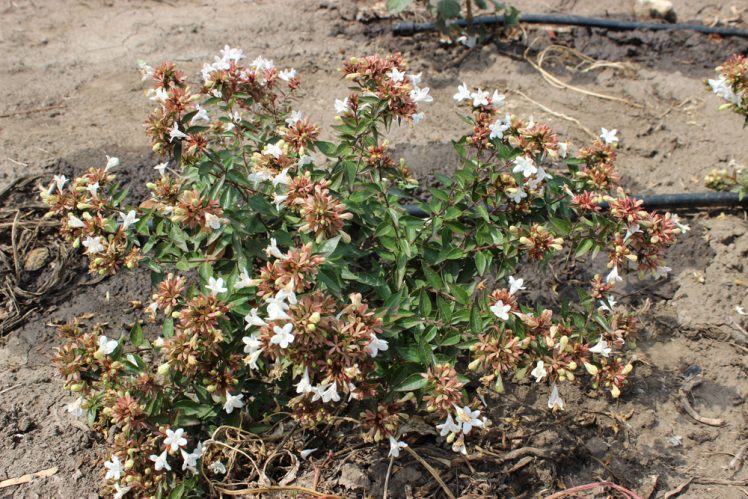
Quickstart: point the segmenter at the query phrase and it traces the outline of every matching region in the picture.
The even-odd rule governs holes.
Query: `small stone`
[[[19,421],[17,427],[18,427],[18,431],[22,433],[26,433],[30,431],[33,427],[34,425],[32,419],[27,416],[25,416]]]
[[[660,18],[670,22],[674,22],[678,19],[672,3],[670,0],[636,0],[634,8],[635,14],[639,17],[647,17]]]
[[[44,247],[34,249],[26,255],[24,262],[24,270],[28,272],[34,272],[44,267],[49,259],[50,253],[48,248]]]
[[[592,437],[585,442],[585,446],[590,453],[594,456],[599,458],[604,456],[608,451],[608,444],[602,439],[598,437]]]
[[[338,481],[338,485],[350,490],[362,489],[367,490],[372,486],[369,480],[360,468],[354,464],[350,463],[346,463],[341,469],[341,475]]]

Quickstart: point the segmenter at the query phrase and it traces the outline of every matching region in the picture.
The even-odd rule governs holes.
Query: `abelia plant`
[[[748,60],[745,56],[736,54],[731,57],[715,70],[719,73],[718,79],[709,79],[707,82],[713,93],[717,95],[725,101],[719,109],[729,109],[745,118],[745,126],[748,126]]]
[[[281,408],[307,429],[328,423],[344,410],[358,419],[363,441],[388,443],[393,457],[406,445],[400,432],[409,414],[423,413],[456,452],[468,453],[471,437],[490,424],[476,389],[481,384],[501,394],[508,381],[550,386],[549,409],[564,409],[557,383],[575,383],[619,397],[632,370],[626,342],[635,330],[635,318],[615,302],[612,290],[630,270],[659,278],[668,272],[662,255],[685,227],[668,214],[650,213],[621,189],[615,168],[617,131],[604,129],[601,139],[574,152],[546,125],[502,112],[503,95],[461,85],[455,97],[470,130],[453,145],[462,165],[452,176],[436,175],[440,184],[420,192],[406,164],[391,154],[385,135],[394,128],[417,125],[432,98],[420,74],[411,74],[400,54],[350,59],[341,70],[352,91],[333,105],[337,113],[332,140],[322,141],[320,127],[303,115],[299,75],[260,57],[247,64],[243,52],[228,47],[202,70],[202,81],[191,84],[172,63],[142,70],[156,85],[150,93],[157,106],[147,120],[147,134],[166,162],[156,165],[148,199],[138,206],[127,206],[114,158],[71,181],[59,175],[41,194],[71,245],[83,247],[92,273],[107,275],[138,266],[151,270],[156,285],[147,313],[162,334],[147,336],[138,322],[128,334],[110,338],[103,326],[73,321],[59,328],[64,342],[54,359],[76,399],[69,410],[87,416],[94,429],[113,435],[106,464],[105,491],[119,497],[157,496],[202,485],[199,476],[226,473],[219,448],[210,453],[209,434],[221,425],[260,428]],[[563,270],[608,266],[563,301],[547,290],[530,300],[530,274],[554,262]]]

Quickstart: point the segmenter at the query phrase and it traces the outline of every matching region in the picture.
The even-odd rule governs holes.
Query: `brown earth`
[[[636,193],[701,191],[701,178],[710,168],[748,163],[748,140],[738,117],[717,111],[718,101],[704,90],[703,80],[713,74],[711,69],[733,52],[748,53],[748,40],[715,38],[691,33],[608,33],[598,30],[528,27],[523,41],[539,51],[552,43],[573,47],[592,58],[626,64],[581,72],[573,60],[548,59],[544,67],[567,83],[630,101],[605,100],[549,85],[522,57],[523,43],[496,40],[472,51],[439,45],[438,35],[392,38],[380,4],[305,0],[271,2],[221,1],[4,0],[0,5],[0,89],[0,192],[20,176],[78,172],[102,161],[104,154],[118,155],[132,184],[152,176],[156,159],[149,152],[141,124],[150,107],[136,70],[136,60],[173,60],[192,72],[227,44],[299,69],[307,94],[300,108],[325,125],[330,125],[334,98],[345,96],[345,86],[335,71],[344,55],[401,50],[432,88],[434,99],[425,122],[415,129],[401,128],[390,139],[420,177],[454,168],[448,141],[464,131],[450,99],[460,81],[506,92],[509,111],[549,122],[563,136],[580,145],[588,140],[586,129],[617,128],[622,139],[619,166],[628,188]],[[424,438],[420,450],[456,491],[477,497],[532,497],[597,480],[610,480],[645,494],[652,475],[657,476],[656,497],[692,479],[680,497],[744,497],[748,468],[733,473],[726,466],[746,441],[746,337],[739,329],[748,325],[735,306],[747,307],[748,224],[743,212],[688,215],[692,230],[671,254],[672,275],[665,283],[632,284],[621,290],[622,299],[643,310],[635,379],[618,403],[593,397],[574,387],[562,386],[568,412],[554,417],[544,410],[546,395],[519,384],[494,402],[494,428],[480,445],[498,448],[504,436],[514,445],[548,449],[552,458],[536,458],[515,471],[491,462],[442,464],[455,456]],[[0,339],[0,481],[56,466],[58,473],[25,485],[0,489],[1,497],[95,497],[102,474],[102,443],[65,412],[67,397],[49,360],[56,342],[52,324],[86,312],[99,312],[115,331],[134,319],[127,302],[147,296],[150,281],[142,272],[122,275],[96,283],[80,273],[80,264],[71,263],[64,274],[70,282],[48,295],[22,325]],[[385,449],[364,449],[344,462],[332,463],[323,471],[323,486],[348,496],[381,495],[387,463]],[[522,11],[630,17],[630,2],[543,0],[514,2]],[[390,483],[390,497],[419,497],[439,490],[417,462],[407,456],[397,462]],[[746,10],[745,0],[706,5],[696,0],[675,2],[679,20],[708,22],[734,16],[731,7]],[[700,371],[705,381],[693,391],[692,405],[704,416],[725,420],[720,428],[696,422],[679,409],[679,390],[685,375]],[[35,210],[32,185],[0,195],[0,213]],[[0,232],[0,251],[8,253],[8,235]],[[577,120],[579,125],[546,112],[547,108]],[[29,283],[46,271],[26,276]],[[311,470],[299,479],[310,482]]]

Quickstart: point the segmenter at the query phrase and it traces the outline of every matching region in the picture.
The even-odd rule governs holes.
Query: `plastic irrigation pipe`
[[[712,27],[700,24],[680,23],[653,23],[568,15],[519,14],[519,22],[541,24],[569,25],[604,28],[612,30],[689,30],[703,33],[742,37],[748,38],[748,30],[729,27]],[[434,31],[438,29],[433,22],[423,23],[401,22],[393,25],[393,34],[398,35],[409,35],[420,32]],[[473,25],[477,26],[486,25],[505,24],[505,15],[489,15],[473,17]],[[467,26],[467,19],[456,19],[453,24],[462,27]]]
[[[703,192],[699,193],[666,194],[643,196],[633,196],[643,201],[643,208],[651,210],[658,209],[693,209],[723,207],[737,207],[739,206],[748,207],[748,195],[740,201],[738,193],[730,192]],[[405,206],[406,211],[413,216],[425,218],[428,214],[418,206],[409,204]],[[607,203],[601,203],[601,207],[607,209]]]

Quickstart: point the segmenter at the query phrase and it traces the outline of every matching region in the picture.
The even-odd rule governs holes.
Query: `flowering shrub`
[[[125,194],[116,182],[117,158],[71,181],[60,175],[41,193],[52,214],[60,219],[60,233],[74,246],[82,245],[92,273],[110,274],[139,265],[151,270],[156,287],[146,314],[162,329],[158,337],[145,338],[140,322],[126,335],[110,339],[102,326],[71,322],[59,328],[64,341],[54,359],[76,399],[68,409],[86,416],[95,429],[113,433],[106,466],[105,490],[117,496],[158,496],[199,486],[199,476],[215,476],[226,471],[219,449],[209,453],[211,432],[222,425],[249,426],[276,420],[279,408],[308,429],[332,421],[345,407],[358,417],[365,442],[389,442],[392,457],[404,446],[400,430],[409,413],[423,411],[457,452],[467,452],[469,435],[489,424],[474,393],[478,384],[503,392],[505,382],[526,379],[551,386],[549,409],[564,409],[557,382],[578,382],[618,397],[632,369],[626,353],[627,338],[635,331],[635,319],[616,303],[610,290],[631,270],[659,277],[667,273],[662,254],[685,228],[668,214],[650,213],[621,190],[615,167],[617,131],[604,129],[600,140],[572,152],[548,126],[501,112],[504,96],[461,84],[455,97],[471,130],[453,145],[463,164],[451,177],[436,175],[441,184],[415,198],[416,182],[405,163],[391,156],[385,135],[392,127],[417,125],[432,97],[400,55],[349,60],[341,70],[352,92],[334,105],[337,112],[334,141],[320,141],[320,129],[296,108],[300,78],[293,69],[280,70],[261,57],[246,65],[241,51],[227,47],[202,70],[202,81],[194,88],[172,63],[142,70],[156,84],[150,95],[157,105],[147,120],[147,133],[156,152],[172,160],[156,165],[150,198],[137,207],[125,206]],[[531,303],[519,268],[524,264],[591,262],[600,253],[607,255],[607,273],[579,286],[577,299],[557,305],[550,295]]]
[[[709,79],[707,82],[712,91],[717,95],[722,98],[725,102],[720,109],[729,109],[745,117],[745,125],[748,126],[748,59],[744,56],[735,54],[731,57],[715,70],[719,73],[718,79]]]

